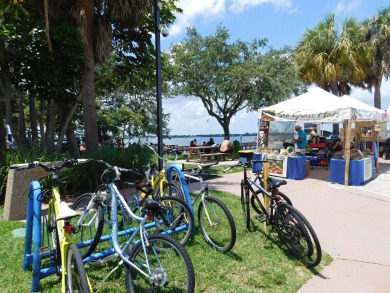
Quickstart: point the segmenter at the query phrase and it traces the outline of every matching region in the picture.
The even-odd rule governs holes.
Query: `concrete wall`
[[[45,171],[41,168],[35,168],[33,169],[26,169],[17,171],[16,169],[9,169],[6,191],[4,208],[3,219],[6,220],[24,220],[26,217],[27,205],[28,193],[28,189],[31,181],[37,180],[40,178],[50,175],[50,173]]]

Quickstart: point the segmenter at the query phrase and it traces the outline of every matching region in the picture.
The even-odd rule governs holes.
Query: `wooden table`
[[[188,162],[191,158],[191,155],[195,155],[200,159],[198,160],[203,161],[204,158],[201,158],[207,155],[211,156],[212,158],[213,154],[217,154],[219,149],[219,146],[199,146],[197,147],[189,147],[186,161]],[[204,150],[210,150],[210,152],[209,153],[205,153]]]

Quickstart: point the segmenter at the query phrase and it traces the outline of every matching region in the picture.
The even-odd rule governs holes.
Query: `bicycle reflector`
[[[73,230],[73,226],[68,222],[66,222],[64,228],[65,232],[69,234],[71,234]]]

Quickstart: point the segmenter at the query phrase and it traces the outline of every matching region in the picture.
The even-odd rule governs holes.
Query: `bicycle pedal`
[[[255,218],[260,222],[264,222],[266,220],[266,216],[263,214],[259,215],[258,214]]]

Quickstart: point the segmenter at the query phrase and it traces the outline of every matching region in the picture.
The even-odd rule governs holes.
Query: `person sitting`
[[[336,152],[337,151],[342,151],[343,149],[341,141],[341,139],[339,138],[335,140],[332,146],[332,151]]]
[[[222,143],[221,144],[220,149],[219,149],[221,153],[231,153],[232,155],[232,160],[233,160],[235,156],[234,152],[235,152],[233,143],[230,141],[228,137],[225,137]]]
[[[215,146],[215,143],[213,138],[210,138],[208,142],[207,141],[206,146]],[[210,153],[210,149],[205,149],[206,154],[207,153]]]

